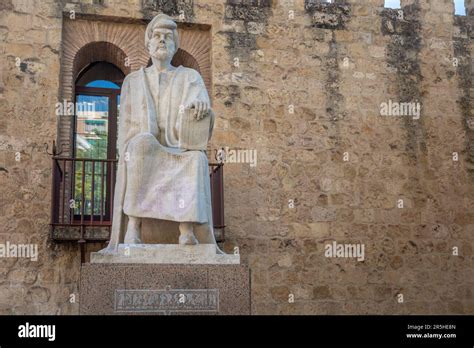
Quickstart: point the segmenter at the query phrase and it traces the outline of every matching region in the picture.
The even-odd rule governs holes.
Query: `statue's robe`
[[[195,235],[200,243],[216,244],[213,228],[208,161],[205,151],[187,150],[180,147],[179,121],[183,108],[196,101],[210,102],[206,88],[200,74],[195,70],[181,66],[175,69],[160,73],[152,66],[129,74],[122,84],[119,124],[118,144],[119,158],[114,195],[113,221],[109,246],[102,252],[116,252],[119,243],[123,243],[129,216],[142,218],[142,239],[144,243],[177,243],[179,235],[178,222],[193,222]],[[209,139],[214,125],[214,115],[212,111],[205,117],[210,117]]]

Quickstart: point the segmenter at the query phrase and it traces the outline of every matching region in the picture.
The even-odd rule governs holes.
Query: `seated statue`
[[[152,239],[165,243],[177,243],[184,245],[194,245],[199,243],[216,244],[213,229],[208,161],[205,150],[214,125],[214,114],[210,108],[210,100],[202,78],[196,70],[181,66],[175,67],[171,65],[171,60],[178,48],[179,41],[176,23],[167,15],[159,14],[146,26],[145,43],[153,63],[150,67],[141,69],[126,76],[122,86],[119,124],[118,145],[119,159],[114,196],[113,221],[110,242],[101,252],[116,252],[119,244],[142,244],[142,231],[146,225]]]

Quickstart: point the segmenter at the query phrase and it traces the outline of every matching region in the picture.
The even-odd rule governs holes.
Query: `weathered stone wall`
[[[75,1],[3,0],[0,5],[0,161],[0,241],[39,243],[39,261],[0,259],[0,313],[77,313],[78,305],[70,302],[70,294],[77,293],[80,260],[77,245],[55,244],[49,240],[51,160],[40,148],[57,137],[54,103],[59,99],[63,14],[73,10],[79,14],[149,20],[160,8],[179,19],[181,9],[186,22],[212,25],[212,104],[218,117],[211,148],[257,150],[257,164],[254,168],[247,163],[226,163],[225,168],[226,250],[233,253],[235,246],[252,271],[252,311],[256,314],[474,313],[474,275],[473,252],[474,228],[474,122],[472,112],[472,17],[454,17],[452,0],[402,1],[403,12],[383,8],[383,0],[339,0],[334,4],[321,4],[315,0],[185,0],[177,1],[129,0]],[[420,118],[380,116],[380,105],[389,102],[419,102],[422,106]],[[325,246],[333,242],[365,245],[365,260],[325,257]],[[466,1],[472,14],[474,3]]]

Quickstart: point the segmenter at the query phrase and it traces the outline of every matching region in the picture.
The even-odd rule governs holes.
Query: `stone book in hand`
[[[179,138],[179,146],[181,149],[192,150],[206,150],[209,137],[211,117],[208,112],[202,119],[198,120],[195,117],[195,109],[190,109],[186,108],[180,115]]]

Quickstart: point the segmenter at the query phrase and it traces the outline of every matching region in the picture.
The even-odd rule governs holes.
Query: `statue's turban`
[[[177,25],[173,19],[169,16],[165,14],[160,14],[155,16],[152,20],[147,26],[145,34],[145,47],[148,48],[148,43],[152,36],[153,30],[156,28],[162,28],[171,29],[173,32],[173,37],[175,45],[175,50],[177,50],[179,46],[179,40],[177,28]]]

